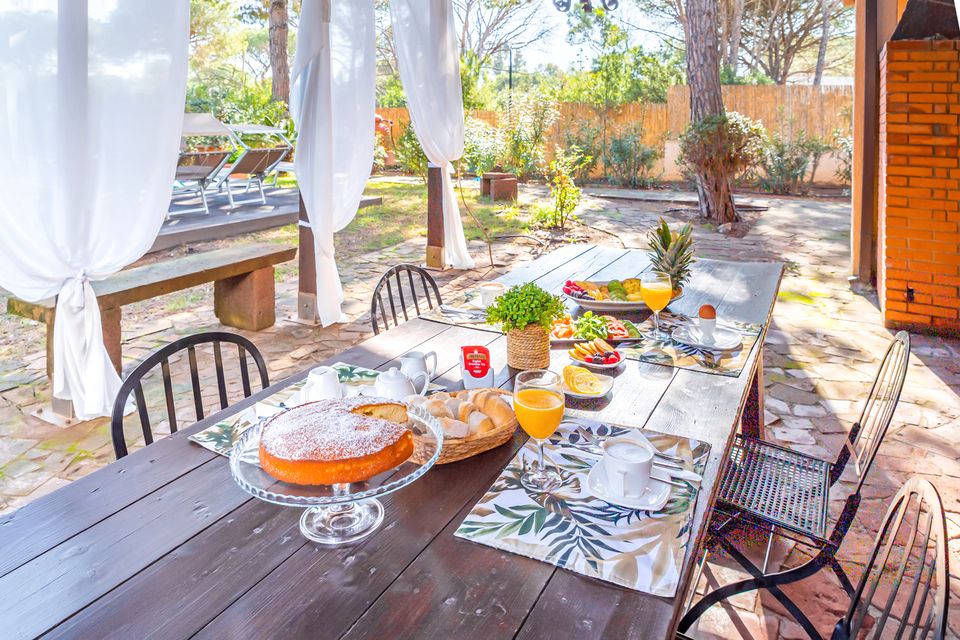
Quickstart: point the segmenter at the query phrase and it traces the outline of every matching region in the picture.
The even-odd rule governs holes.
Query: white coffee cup
[[[503,294],[505,287],[502,283],[494,282],[486,282],[479,285],[480,297],[480,302],[483,307],[486,308],[494,304],[496,298]]]
[[[416,351],[411,351],[400,357],[401,365],[401,372],[412,378],[418,374],[423,373],[427,375],[428,379],[432,379],[436,374],[438,363],[437,355],[435,351],[424,352]],[[428,360],[432,361],[431,367],[426,364]]]
[[[308,375],[307,380],[302,389],[301,396],[304,402],[310,402],[327,399],[338,399],[342,397],[342,391],[337,371],[331,367],[325,366],[320,366],[311,370]]]
[[[603,444],[603,454],[602,461],[609,489],[614,495],[629,498],[636,498],[643,495],[649,482],[654,454],[653,450],[646,444],[630,438],[621,436],[607,440]]]

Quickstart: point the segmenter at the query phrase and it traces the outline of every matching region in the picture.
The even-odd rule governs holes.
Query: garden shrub
[[[680,161],[683,167],[689,174],[696,175],[709,174],[721,167],[735,178],[753,169],[762,156],[764,148],[765,134],[763,126],[750,118],[736,112],[729,112],[721,116],[711,116],[696,122],[691,122],[680,136]]]
[[[787,139],[777,133],[769,137],[757,169],[757,185],[764,190],[779,195],[800,194],[805,191],[808,183],[807,178],[808,170],[811,183],[817,166],[824,154],[832,147],[820,138],[808,136],[802,129],[794,139]]]
[[[383,133],[378,130],[375,134],[375,141],[373,165],[373,172],[382,172],[385,168],[387,156],[387,152],[384,144]]]
[[[580,122],[575,130],[568,130],[564,136],[565,148],[570,149],[577,148],[585,159],[574,172],[573,176],[576,181],[582,184],[587,181],[603,154],[602,129],[598,126],[594,126],[586,122]]]
[[[550,177],[549,187],[553,201],[553,207],[537,207],[534,211],[534,221],[541,226],[547,228],[565,229],[567,222],[575,218],[574,213],[581,200],[582,194],[581,190],[576,184],[572,176],[580,165],[591,160],[575,148],[565,151],[558,147],[555,152],[555,156],[549,165]]]
[[[843,184],[848,185],[852,183],[853,143],[852,136],[844,134],[841,130],[838,129],[833,132],[833,137],[835,154],[839,162],[839,165],[835,172],[835,177],[840,180]]]
[[[478,176],[493,169],[498,162],[502,154],[503,146],[499,132],[490,124],[477,118],[469,117],[465,120],[464,152],[461,159],[467,171]]]
[[[656,181],[652,174],[655,163],[663,156],[662,147],[648,145],[643,142],[644,134],[643,125],[636,124],[625,128],[611,136],[606,161],[607,168],[612,174],[610,181],[622,187],[637,188],[650,186]]]
[[[544,145],[547,131],[559,115],[556,105],[543,94],[532,93],[527,95],[515,97],[510,108],[504,116],[501,132],[503,136],[504,152],[502,164],[505,170],[514,173],[522,180],[533,175],[542,174],[544,162]]]
[[[394,143],[394,151],[398,165],[403,172],[415,175],[426,181],[428,160],[420,145],[412,124],[408,123],[404,128],[401,134]]]

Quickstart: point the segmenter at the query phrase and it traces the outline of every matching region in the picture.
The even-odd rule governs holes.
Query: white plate
[[[567,299],[577,304],[587,310],[603,312],[613,312],[638,311],[643,310],[648,308],[646,304],[642,301],[593,300],[578,298],[572,296],[564,293],[563,296]],[[669,304],[682,298],[684,294],[682,293],[678,296],[672,298]],[[606,282],[597,282],[598,285],[606,284]]]
[[[672,337],[675,341],[702,349],[709,350],[728,351],[738,349],[742,344],[742,337],[734,330],[719,326],[715,328],[712,341],[705,340],[699,327],[691,325],[680,325],[673,330]]]
[[[565,381],[563,384],[564,393],[573,398],[586,399],[600,398],[605,396],[612,388],[614,380],[611,376],[600,374],[595,374],[602,386],[601,392],[596,394],[584,394],[575,392],[569,388]]]
[[[671,486],[657,480],[670,478],[665,471],[657,468],[651,470],[651,478],[643,494],[637,497],[628,497],[615,495],[608,487],[606,483],[607,478],[602,463],[598,462],[589,472],[587,480],[587,486],[591,494],[612,504],[640,510],[653,511],[660,511],[669,501]]]
[[[568,356],[572,362],[578,365],[598,370],[613,370],[620,366],[623,362],[625,358],[624,353],[619,350],[615,350],[621,358],[616,363],[608,364],[595,364],[574,358],[568,354]],[[574,349],[573,345],[570,349]]]

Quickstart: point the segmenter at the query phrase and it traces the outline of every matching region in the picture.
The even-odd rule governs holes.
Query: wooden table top
[[[111,464],[0,519],[0,618],[3,637],[134,638],[485,638],[666,638],[676,621],[684,589],[691,578],[693,544],[687,558],[678,598],[657,598],[454,537],[453,532],[525,440],[521,431],[506,445],[462,462],[435,467],[415,483],[382,499],[386,510],[385,525],[356,545],[330,548],[310,543],[298,532],[300,510],[272,505],[247,495],[232,481],[227,460],[187,440],[186,436],[305,376],[306,371],[218,414]],[[569,414],[695,437],[713,445],[692,525],[694,540],[702,543],[704,516],[713,503],[716,478],[738,424],[761,350],[756,345],[740,377],[728,377],[628,361],[607,400],[571,406]],[[514,372],[506,368],[505,339],[501,334],[416,319],[330,358],[370,368],[397,366],[397,357],[412,349],[437,351],[440,359],[437,382],[456,389],[459,384],[459,345],[487,344],[499,369],[496,384],[510,388]],[[738,263],[701,260],[675,309],[691,315],[706,301],[715,305],[721,317],[753,322],[769,321],[783,267],[774,263]],[[523,265],[501,279],[508,284],[532,280],[556,291],[568,277],[603,279],[631,277],[649,265],[644,252],[572,244]],[[555,365],[567,364],[564,348],[553,351]]]

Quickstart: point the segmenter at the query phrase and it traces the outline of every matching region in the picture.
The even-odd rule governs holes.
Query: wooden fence
[[[768,131],[792,138],[802,130],[809,135],[831,140],[835,131],[849,132],[851,125],[853,93],[850,86],[772,85],[732,85],[723,87],[725,109],[738,112],[761,122]],[[664,179],[677,179],[681,176],[675,161],[678,153],[677,136],[689,123],[689,95],[687,86],[674,86],[669,89],[666,103],[632,103],[603,112],[589,105],[576,103],[562,103],[558,105],[559,117],[547,136],[546,151],[549,158],[555,146],[565,146],[568,135],[587,125],[599,128],[604,139],[627,127],[639,124],[643,126],[646,144],[664,144],[665,156],[658,170]],[[380,115],[391,122],[394,139],[401,134],[410,120],[406,108],[378,108]],[[835,158],[827,157],[822,160],[816,176],[818,182],[834,182]],[[497,126],[498,114],[493,111],[471,111],[467,115]]]

